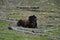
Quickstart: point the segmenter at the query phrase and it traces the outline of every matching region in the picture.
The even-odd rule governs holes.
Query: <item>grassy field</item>
[[[26,34],[24,33],[11,30],[8,30],[7,27],[8,27],[7,22],[3,21],[0,20],[0,40],[52,40],[50,38],[38,36],[36,35]]]
[[[54,3],[55,2],[55,0],[24,0],[23,2],[22,0],[18,0],[16,1],[16,0],[0,0],[0,5],[1,7],[0,7],[0,40],[60,40],[60,11],[59,10],[60,10],[59,2]],[[10,30],[8,29],[8,27],[10,23],[12,25],[16,26],[17,21],[21,19],[28,19],[28,18],[30,15],[36,15],[37,16],[38,30],[34,30],[35,31],[41,32],[42,34],[52,35],[49,37],[45,35],[45,36],[40,36],[40,35],[27,34],[22,32],[18,32],[18,31]],[[16,8],[20,6],[39,6],[40,8],[38,10],[46,10],[46,12],[35,12],[35,11],[28,11],[28,10],[23,10],[23,9]],[[59,36],[57,39],[56,37],[52,37],[52,36]],[[50,12],[50,11],[54,11],[54,12]],[[6,20],[10,20],[10,21],[6,21]],[[2,19],[5,19],[5,20],[2,20]],[[16,21],[16,22],[13,22],[13,21]],[[46,31],[46,30],[49,30],[49,31]],[[58,4],[58,5],[57,5]],[[59,11],[59,12],[58,11]],[[52,25],[51,25],[52,24]],[[32,29],[33,30],[33,29]]]
[[[42,29],[40,28],[39,32],[40,30],[43,34],[56,35],[60,36],[60,30],[59,32],[60,28],[60,25],[57,24],[60,24],[59,21],[60,23],[60,18],[51,18],[49,17],[50,15],[53,16],[59,16],[60,17],[60,14],[58,13],[44,12],[37,12],[29,11],[18,9],[1,9],[1,11],[8,13],[5,15],[0,15],[2,16],[2,20],[3,19],[14,21],[13,20],[9,18],[13,18],[16,19],[17,22],[19,19],[27,19],[28,17],[28,16],[32,15],[36,15],[38,20],[37,23],[38,21],[38,25],[43,25],[44,25]],[[13,30],[9,30],[8,28],[8,24],[16,25],[16,22],[8,22],[1,20],[0,21],[0,40],[60,40],[60,38],[47,38],[49,37],[35,35],[22,33],[23,32],[18,32]],[[56,29],[51,31],[45,32],[43,32],[45,28],[46,29],[49,30],[51,27],[46,25],[47,24],[54,24],[52,27],[54,28],[52,29]],[[39,27],[40,27],[41,26],[39,26]],[[43,31],[42,32],[42,30],[43,30]]]

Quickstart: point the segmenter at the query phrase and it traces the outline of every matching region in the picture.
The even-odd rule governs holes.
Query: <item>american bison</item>
[[[37,17],[34,15],[30,15],[32,16],[29,16],[28,20],[22,20],[22,19],[17,22],[17,26],[20,26],[30,28],[37,28]]]

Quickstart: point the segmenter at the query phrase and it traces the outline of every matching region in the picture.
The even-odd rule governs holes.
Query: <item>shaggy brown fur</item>
[[[30,16],[29,16],[28,20],[22,20],[22,19],[17,22],[17,26],[20,26],[30,28],[37,28],[37,17],[34,15]]]

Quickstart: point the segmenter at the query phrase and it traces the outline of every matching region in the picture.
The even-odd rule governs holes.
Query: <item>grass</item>
[[[50,38],[38,36],[36,35],[26,34],[19,32],[11,30],[8,30],[7,28],[8,26],[6,22],[5,21],[1,21],[0,19],[0,40],[52,40]]]
[[[50,18],[48,17],[49,15],[54,16],[60,16],[60,14],[58,13],[54,13],[42,12],[34,12],[23,10],[18,10],[14,9],[16,10],[14,11],[13,10],[12,8],[11,11],[9,9],[10,12],[11,14],[5,15],[4,18],[6,19],[10,18],[14,18],[18,20],[21,19],[27,19],[28,17],[28,16],[32,15],[36,15],[38,19],[38,23],[40,24],[54,22],[52,23],[56,22],[54,23],[60,22],[58,17],[58,21],[57,19],[55,20],[54,18]],[[13,12],[15,12],[17,13],[13,14]],[[5,9],[5,11],[6,11],[6,10]],[[12,11],[12,13],[11,12]]]
[[[11,9],[12,8],[0,9],[1,12],[6,12],[7,14],[6,15],[0,15],[3,16],[4,19],[14,18],[18,20],[20,19],[27,19],[30,15],[36,15],[38,20],[39,20],[37,21],[40,26],[41,24],[44,25],[44,24],[47,24],[52,22],[52,23],[59,23],[60,22],[60,18],[57,19],[51,18],[48,17],[49,15],[52,15],[52,16],[60,16],[60,14],[59,13],[51,13],[51,12],[33,12],[33,11],[26,11],[27,10],[17,9],[17,8],[13,8]],[[13,24],[16,24],[16,23],[6,22],[6,21],[2,21],[2,20],[0,20],[0,40],[60,40],[60,39],[54,39],[54,38],[52,39],[47,37],[39,36],[38,35],[26,34],[21,32],[13,31],[13,30],[8,30],[8,24],[10,23],[11,24],[13,25]],[[40,6],[40,9],[39,10],[48,10],[48,11],[54,10],[54,11],[58,11],[60,9],[60,7],[55,4],[54,5],[52,5],[53,4],[54,0],[49,0],[48,2],[42,2],[46,0],[26,0],[21,3],[21,1],[19,0],[17,2],[14,1],[12,4],[16,6],[27,6],[28,4],[29,6]],[[50,34],[50,35],[60,35],[60,25],[58,25],[57,26],[56,25],[52,27],[57,30],[48,31],[48,32],[42,32],[43,34]],[[40,28],[38,31],[41,31],[45,29],[48,29],[49,30],[50,29],[50,27],[44,26],[44,28]],[[6,2],[7,0],[3,1],[3,4],[0,5],[5,5],[6,6],[10,4]],[[49,2],[49,4],[48,3]],[[57,29],[56,28],[57,28]]]
[[[11,22],[6,22],[1,20],[0,21],[0,40],[60,40],[60,39],[54,39],[53,37],[53,39],[46,37],[35,35],[30,34],[26,34],[24,33],[11,30],[7,30],[9,29],[7,28],[9,23]],[[43,24],[46,23],[44,24],[51,22],[58,22],[59,21],[60,22],[59,20],[54,20],[48,17],[48,15],[60,16],[58,15],[60,14],[54,13],[42,12],[34,12],[28,11],[22,10],[24,11],[20,10],[16,11],[18,10],[14,10],[18,13],[14,14],[8,14],[3,16],[4,19],[11,18],[15,18],[19,20],[20,19],[25,18],[23,19],[28,18],[29,15],[33,15],[33,14],[37,16],[38,18],[38,22],[39,24]],[[57,35],[59,35],[60,33],[59,31],[60,27],[54,27],[54,29],[57,28],[59,29],[55,30],[54,30],[46,32],[41,32],[44,34]],[[42,30],[47,29],[47,27],[43,29],[42,27]],[[17,12],[20,11],[20,13]],[[5,11],[6,11],[6,10],[5,9]],[[14,11],[13,10],[13,12],[14,12]],[[51,19],[51,20],[50,21],[50,19]],[[12,24],[13,23],[11,23],[11,24]],[[49,27],[48,26],[48,28],[49,28]],[[38,31],[39,31],[39,30],[38,29]],[[40,31],[41,31],[41,30],[40,29]]]

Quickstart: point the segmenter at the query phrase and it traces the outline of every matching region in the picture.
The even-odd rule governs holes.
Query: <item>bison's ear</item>
[[[30,15],[32,16],[28,16],[30,17],[28,18],[35,17],[35,15]]]
[[[29,16],[29,20],[31,17],[33,16]]]
[[[34,16],[36,15],[31,15]]]
[[[34,15],[32,15],[32,17],[37,17]]]

